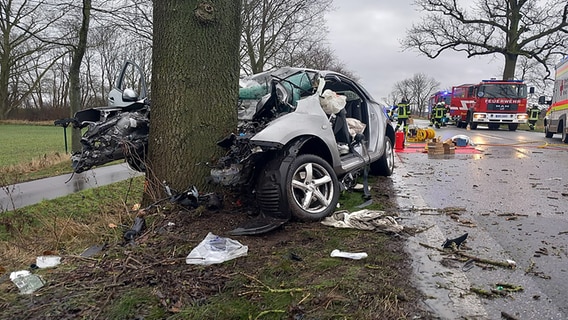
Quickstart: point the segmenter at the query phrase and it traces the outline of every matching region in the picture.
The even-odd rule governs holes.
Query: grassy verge
[[[39,159],[44,158],[48,155],[59,153],[64,155],[65,151],[65,144],[62,128],[51,125],[0,124],[0,135],[2,142],[0,145],[0,168],[24,163],[28,163],[35,159]],[[70,130],[68,127],[68,139],[70,144]]]
[[[51,123],[32,124],[14,123],[6,123],[0,123],[0,186],[8,185],[57,175],[71,172],[70,156],[65,153],[63,130],[61,127],[56,127]],[[68,130],[68,139],[70,140],[70,130]]]
[[[417,293],[410,283],[409,263],[405,259],[402,240],[377,232],[326,227],[319,223],[289,223],[283,229],[255,237],[235,237],[250,249],[247,256],[210,266],[186,265],[185,258],[209,231],[222,236],[248,218],[240,209],[230,207],[218,212],[199,210],[177,210],[163,205],[146,214],[147,230],[133,242],[125,242],[122,237],[125,230],[130,227],[137,211],[131,209],[143,191],[143,176],[130,180],[81,192],[2,214],[0,221],[0,246],[3,250],[3,259],[0,266],[5,274],[0,281],[0,301],[8,315],[17,315],[13,319],[73,318],[92,319],[344,319],[408,319],[420,314]],[[22,296],[7,278],[8,271],[25,269],[44,253],[62,256],[62,264],[54,269],[31,270],[46,281],[46,285],[30,296]],[[345,192],[341,198],[341,208],[353,211],[363,200],[359,192]],[[353,252],[367,252],[368,258],[361,260],[333,258],[328,254],[335,249]],[[384,209],[379,197],[388,195],[388,191],[380,189],[381,181],[372,180],[375,210]],[[81,257],[81,252],[90,246],[104,244],[106,249],[93,257]],[[33,302],[34,308],[29,308],[30,298]]]

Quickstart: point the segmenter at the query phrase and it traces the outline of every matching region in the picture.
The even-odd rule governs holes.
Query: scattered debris
[[[336,249],[332,251],[330,255],[332,257],[338,257],[351,259],[358,260],[365,258],[367,258],[367,253],[363,252],[358,253],[346,252]]]
[[[398,224],[398,222],[391,216],[386,215],[384,211],[363,209],[358,211],[352,212],[351,213],[345,210],[334,212],[331,216],[327,217],[321,221],[322,224],[339,228],[353,228],[363,230],[369,230],[399,233],[403,230],[403,226]]]
[[[452,253],[475,261],[475,262],[487,264],[513,269],[516,267],[516,262],[512,260],[501,261],[497,261],[478,257],[470,255],[458,250],[454,250]],[[444,253],[449,253],[442,249],[425,244],[420,242],[419,245],[431,249]]]
[[[525,271],[525,274],[530,274],[541,278],[546,280],[550,280],[552,278],[549,276],[544,274],[543,272],[537,271],[534,270],[535,266],[535,263],[531,258],[530,263],[530,264]]]
[[[472,259],[468,259],[464,265],[463,264],[462,271],[465,272],[466,272],[472,269],[475,265],[475,260]]]
[[[42,287],[45,283],[41,277],[37,275],[33,274],[27,270],[21,270],[19,271],[15,271],[10,273],[10,279],[19,289],[20,294],[30,294],[34,292],[38,289]]]
[[[442,245],[443,248],[450,248],[454,246],[459,249],[460,245],[467,239],[468,235],[468,233],[465,233],[465,234],[461,236],[454,239],[448,239],[448,237]]]
[[[48,256],[38,256],[36,259],[36,266],[41,269],[46,268],[50,268],[58,266],[60,264],[61,258],[60,256],[50,255],[46,255]]]
[[[103,250],[109,245],[106,244],[102,244],[104,245],[94,245],[90,247],[83,251],[80,255],[81,257],[88,258],[93,256],[97,254]]]
[[[209,232],[202,242],[190,252],[186,259],[187,264],[207,265],[220,263],[237,258],[237,257],[246,256],[248,252],[248,247],[235,240],[218,236]]]
[[[124,235],[124,239],[128,241],[132,241],[133,240],[142,233],[142,231],[146,229],[146,224],[145,219],[140,213],[135,219],[132,228],[126,231]]]
[[[524,289],[522,286],[505,283],[496,283],[493,288],[487,290],[480,288],[470,287],[470,291],[488,298],[503,297],[510,296],[511,293],[516,292],[523,291]]]

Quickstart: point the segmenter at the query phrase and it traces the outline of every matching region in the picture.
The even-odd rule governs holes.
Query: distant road
[[[87,171],[80,174],[68,174],[16,184],[2,187],[0,191],[0,212],[13,210],[47,200],[58,198],[78,191],[106,185],[140,175],[142,173],[131,170],[126,163],[115,165],[102,167]]]

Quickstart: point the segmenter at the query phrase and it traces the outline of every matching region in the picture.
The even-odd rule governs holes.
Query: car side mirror
[[[535,92],[535,87],[530,87],[529,89],[529,93],[532,94],[536,93]]]

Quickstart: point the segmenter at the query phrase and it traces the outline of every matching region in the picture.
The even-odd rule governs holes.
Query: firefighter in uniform
[[[436,127],[436,128],[440,128],[443,123],[443,118],[445,117],[446,111],[445,103],[443,102],[438,102],[435,106],[433,110],[434,116],[434,123]]]
[[[536,123],[539,117],[540,111],[540,109],[536,106],[538,105],[533,105],[529,110],[528,108],[527,112],[529,116],[528,121],[530,130],[534,130],[535,128]]]
[[[405,133],[405,135],[408,131],[408,119],[410,115],[410,106],[407,99],[403,98],[399,104],[397,106],[398,117],[397,124],[395,131],[397,131],[401,125],[402,123],[403,125],[403,129]]]

